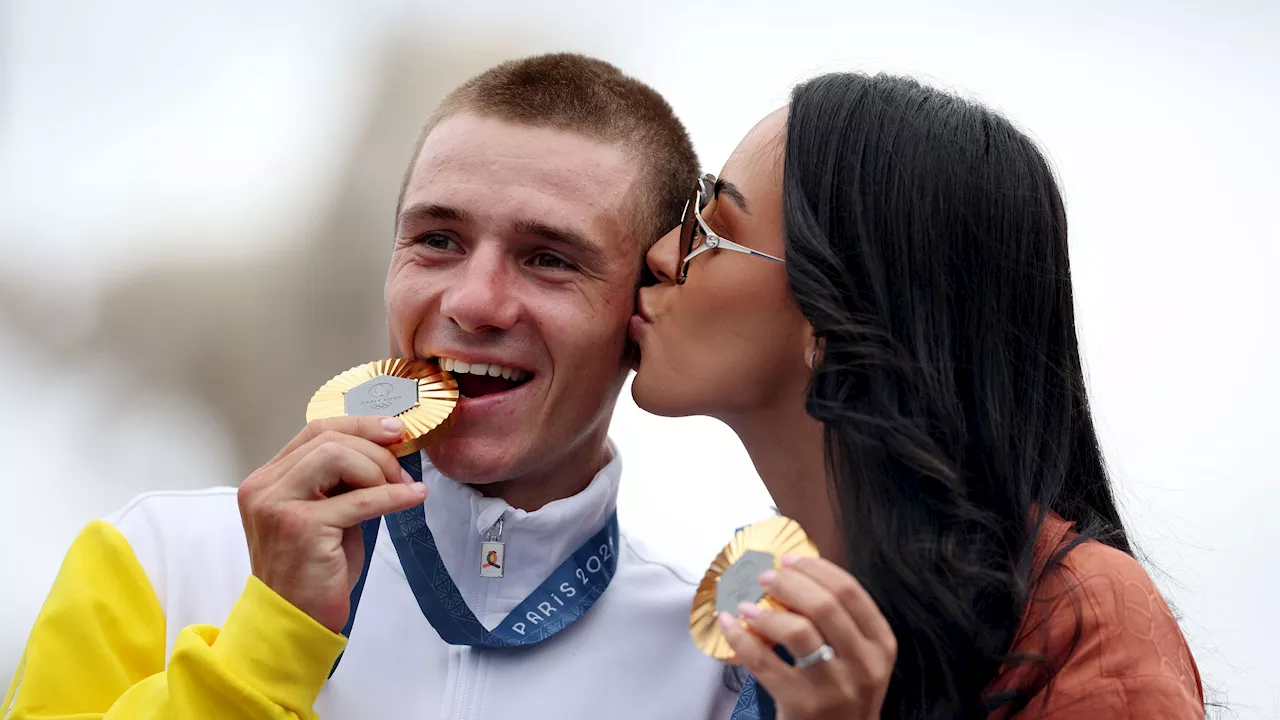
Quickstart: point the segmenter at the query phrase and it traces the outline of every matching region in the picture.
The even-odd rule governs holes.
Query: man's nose
[[[680,232],[681,228],[677,226],[661,238],[651,247],[646,255],[646,263],[649,269],[661,284],[674,284],[676,279],[679,265],[684,258],[677,258]]]
[[[440,314],[456,323],[464,332],[475,333],[512,329],[518,318],[517,286],[501,253],[480,251],[473,253],[458,267],[450,285],[441,298]]]

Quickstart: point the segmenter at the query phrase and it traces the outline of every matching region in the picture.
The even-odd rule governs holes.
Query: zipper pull
[[[480,576],[490,578],[500,578],[504,577],[505,553],[505,544],[502,540],[503,526],[503,518],[500,516],[496,523],[489,530],[486,541],[481,544]]]

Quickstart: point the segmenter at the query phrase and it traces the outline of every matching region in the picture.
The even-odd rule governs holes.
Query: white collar
[[[533,512],[514,508],[501,499],[484,497],[473,488],[448,478],[434,468],[424,452],[422,456],[423,481],[428,487],[425,511],[427,522],[445,566],[471,610],[484,626],[491,629],[539,585],[584,542],[601,528],[615,510],[622,468],[621,456],[611,440],[608,447],[612,458],[583,491],[573,496],[552,502]],[[481,546],[500,517],[504,520],[501,539],[505,544],[504,578],[485,578],[480,576]]]

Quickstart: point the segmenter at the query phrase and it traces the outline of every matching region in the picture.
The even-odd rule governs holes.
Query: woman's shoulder
[[[1184,645],[1176,618],[1150,576],[1138,560],[1126,552],[1092,539],[1080,540],[1068,526],[1068,531],[1062,534],[1050,557],[1057,557],[1058,561],[1045,568],[1034,596],[1051,598],[1072,590],[1078,591],[1083,620],[1114,642],[1142,645],[1155,644],[1145,649],[1154,650],[1176,638],[1178,647]],[[1067,523],[1054,515],[1050,522]]]
[[[1073,711],[1115,709],[1121,717],[1199,717],[1204,705],[1198,670],[1174,614],[1141,564],[1127,553],[1094,540],[1079,541],[1066,521],[1051,515],[1042,532],[1038,556],[1058,559],[1046,565],[1037,581],[1013,653],[1044,657],[1052,667],[1058,667],[1052,686],[1059,697],[1051,705],[1069,704]]]
[[[1081,598],[1084,625],[1104,648],[1102,674],[1120,675],[1138,671],[1164,674],[1170,672],[1186,679],[1196,677],[1194,664],[1175,616],[1148,573],[1136,559],[1127,553],[1094,540],[1086,540],[1070,550],[1063,558],[1060,567],[1049,571],[1063,575],[1057,585],[1062,588],[1078,587]]]

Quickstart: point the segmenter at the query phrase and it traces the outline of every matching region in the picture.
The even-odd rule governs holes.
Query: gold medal
[[[707,571],[696,592],[690,618],[691,634],[696,645],[707,655],[727,663],[735,663],[734,653],[722,633],[718,620],[719,613],[723,611],[738,617],[738,605],[743,602],[751,602],[766,610],[783,609],[781,605],[765,594],[758,581],[759,575],[766,570],[779,569],[783,555],[818,557],[818,551],[797,522],[785,517],[777,516],[751,525],[738,531],[734,538],[721,552]]]
[[[438,436],[446,427],[458,398],[457,382],[452,376],[431,362],[397,358],[372,362],[357,366],[334,377],[315,393],[308,404],[306,418],[308,422],[321,418],[345,416],[390,416],[399,418],[406,426],[401,442],[388,447],[398,458],[419,451]]]

